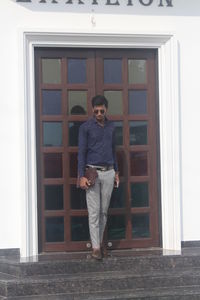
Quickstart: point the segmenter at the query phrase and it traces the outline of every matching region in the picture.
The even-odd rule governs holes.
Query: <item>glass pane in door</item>
[[[43,90],[42,93],[42,114],[45,115],[60,115],[61,113],[61,102],[62,92],[59,90]]]
[[[87,91],[69,91],[68,94],[68,114],[75,115],[83,115],[87,114]]]
[[[89,231],[88,220],[87,216],[83,216],[79,217],[80,216],[74,216],[76,217],[71,217],[71,240],[74,241],[88,241],[90,238]]]
[[[73,153],[70,153],[69,156],[69,163],[70,167],[69,172],[70,177],[75,178],[77,178],[78,161],[77,156],[78,158],[78,156],[77,152]]]
[[[58,147],[62,146],[62,123],[60,122],[43,122],[43,145],[46,147]]]
[[[69,58],[67,64],[67,71],[68,83],[73,84],[82,84],[86,83],[87,79],[87,66],[86,59],[78,58]]]
[[[86,194],[85,190],[83,190],[79,188],[78,189],[76,185],[70,185],[70,199],[71,209],[87,209],[86,200]]]
[[[45,209],[48,210],[61,210],[64,208],[63,193],[63,185],[46,185],[45,188]]]
[[[110,202],[110,208],[121,208],[125,207],[126,203],[126,187],[124,182],[122,182],[120,183],[118,188],[114,188],[112,194]]]
[[[141,151],[139,152],[131,152],[130,155],[130,162],[131,172],[131,176],[147,176],[148,174],[148,165],[147,156],[147,152]]]
[[[44,153],[44,177],[47,178],[61,178],[63,175],[63,169],[62,158],[62,154],[60,153]]]
[[[46,217],[45,224],[46,229],[45,234],[46,238],[46,242],[63,242],[64,240],[64,217],[48,217],[47,219]]]
[[[110,215],[108,218],[108,239],[113,240],[117,240],[124,239],[125,237],[126,231],[125,216],[123,215]]]
[[[121,121],[116,121],[114,122],[115,128],[115,145],[118,146],[123,145],[123,122]]]
[[[104,59],[104,83],[107,84],[118,84],[122,82],[122,60],[120,59]]]
[[[128,61],[128,72],[129,84],[144,84],[147,82],[146,67],[146,60],[130,59]]]
[[[147,114],[147,91],[143,90],[129,90],[128,98],[129,100],[129,114],[137,115],[146,114]]]
[[[68,135],[69,133],[69,146],[78,146],[78,139],[79,129],[81,125],[82,124],[84,123],[79,121],[75,121],[73,122],[69,122]]]
[[[132,215],[132,231],[133,239],[136,238],[148,238],[150,236],[149,219],[149,215],[147,214],[134,214],[136,215]]]
[[[133,182],[135,183],[131,183],[131,206],[134,207],[148,207],[149,205],[149,195],[148,182]]]
[[[104,94],[108,101],[108,115],[122,115],[123,113],[123,106],[122,91],[105,91]]]
[[[46,59],[42,59],[42,82],[45,84],[60,84],[61,82],[61,59],[49,58],[44,58]]]
[[[146,145],[147,143],[147,121],[130,121],[129,123],[130,141],[130,145]]]

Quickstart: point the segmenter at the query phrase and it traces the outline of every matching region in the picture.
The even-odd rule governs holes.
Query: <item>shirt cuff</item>
[[[82,170],[78,172],[80,178],[83,177],[84,177],[84,171]]]

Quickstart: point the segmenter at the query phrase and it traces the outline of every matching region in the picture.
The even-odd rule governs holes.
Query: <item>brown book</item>
[[[90,186],[93,186],[95,183],[96,179],[98,176],[97,170],[95,168],[89,167],[88,167],[85,172],[85,176],[88,180],[90,184]]]
[[[90,186],[93,186],[95,183],[96,179],[98,176],[98,174],[95,168],[89,167],[88,167],[85,172],[84,176],[87,178],[90,183]],[[78,175],[77,181],[77,185],[76,183],[77,188],[80,188],[80,177]]]

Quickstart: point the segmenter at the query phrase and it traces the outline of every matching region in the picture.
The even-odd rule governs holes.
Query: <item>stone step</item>
[[[105,259],[101,262],[97,262],[87,258],[83,259],[61,260],[50,260],[34,262],[22,262],[9,259],[0,260],[0,272],[5,273],[19,277],[39,275],[54,274],[72,274],[90,272],[120,271],[131,270],[136,273],[142,274],[146,272],[146,270],[165,270],[191,268],[196,267],[200,267],[200,261],[199,256],[186,256],[158,256],[154,256],[124,257],[112,257]]]
[[[128,270],[124,271],[96,272],[91,273],[77,274],[44,275],[42,276],[32,276],[21,278],[11,278],[0,281],[0,295],[5,297],[42,296],[44,297],[48,295],[59,294],[71,294],[72,298],[78,294],[101,292],[107,293],[115,291],[116,295],[122,291],[130,290],[137,291],[143,289],[146,293],[153,288],[169,290],[170,291],[174,288],[182,287],[182,292],[185,288],[194,286],[197,287],[200,285],[200,268],[193,269],[179,270],[159,271],[151,270],[145,274],[141,275]]]
[[[18,297],[0,297],[0,300],[132,300],[174,300],[200,300],[200,287],[196,286],[192,286],[190,287],[186,287],[164,288],[152,288],[147,291],[143,289],[130,290],[118,291],[117,292],[113,291],[100,292],[90,293],[58,294],[50,295],[22,296]]]

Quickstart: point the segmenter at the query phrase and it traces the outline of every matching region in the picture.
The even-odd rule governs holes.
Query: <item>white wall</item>
[[[200,39],[199,35],[200,23],[200,4],[198,0],[185,1],[181,0],[174,1],[174,8],[158,8],[155,1],[153,7],[143,7],[135,2],[134,7],[118,9],[115,15],[115,7],[104,7],[105,15],[100,7],[95,7],[94,12],[88,7],[89,13],[81,13],[81,7],[77,8],[80,13],[75,13],[72,6],[70,14],[64,9],[49,3],[44,7],[35,3],[23,5],[18,4],[13,0],[0,0],[0,35],[1,39],[0,56],[0,84],[1,88],[0,131],[1,144],[0,151],[0,189],[1,193],[0,208],[0,248],[13,248],[20,247],[20,213],[22,200],[25,196],[24,151],[24,104],[22,98],[23,92],[21,88],[21,68],[19,60],[23,46],[22,30],[69,32],[129,33],[154,32],[174,32],[178,41],[180,54],[180,80],[181,148],[182,184],[181,188],[182,202],[182,240],[200,240],[200,220],[199,216],[200,204],[200,190],[198,185],[200,181],[199,169],[200,163],[200,143],[197,133],[199,119],[200,103],[199,80],[200,60],[198,59],[200,51]],[[84,10],[88,10],[85,5]]]

